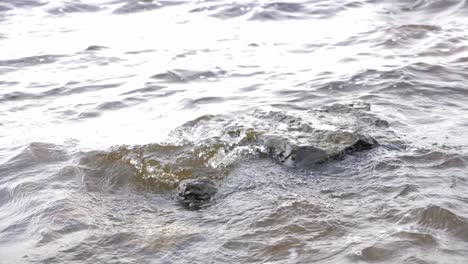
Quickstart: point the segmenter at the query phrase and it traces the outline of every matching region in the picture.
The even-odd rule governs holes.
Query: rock
[[[184,205],[189,208],[194,209],[198,208],[210,202],[213,198],[217,191],[216,187],[210,180],[206,179],[188,179],[180,182],[178,189],[177,197],[180,202]]]
[[[316,147],[310,146],[304,146],[297,148],[294,152],[294,161],[296,166],[302,166],[300,167],[308,166],[324,162],[325,161],[329,158],[329,154],[324,150]]]
[[[188,142],[197,139],[196,145],[209,146],[209,151],[204,150],[200,152],[207,164],[216,168],[230,165],[251,154],[256,154],[261,158],[268,158],[282,165],[294,167],[309,167],[329,161],[340,160],[355,153],[372,149],[380,144],[373,138],[378,138],[384,146],[396,136],[392,131],[387,129],[390,125],[387,121],[380,118],[371,112],[371,105],[367,103],[336,104],[315,109],[293,109],[288,111],[260,108],[244,116],[234,118],[227,116],[204,116],[189,122],[176,131],[176,136]]]
[[[352,144],[344,148],[344,152],[347,154],[351,154],[355,152],[357,152],[365,150],[369,150],[377,146],[379,144],[378,143],[374,138],[370,137],[361,137],[358,139]]]
[[[278,153],[276,148],[270,147],[269,152],[269,156],[278,162],[288,166],[298,166],[305,167],[317,164],[325,161],[329,158],[327,152],[322,149],[312,146],[288,146],[287,150],[283,150]]]
[[[326,149],[312,145],[298,145],[289,142],[283,138],[270,139],[267,146],[268,152],[268,156],[280,163],[289,166],[309,167],[321,163],[332,160],[338,160],[343,159],[346,155],[350,155],[356,152],[358,152],[372,149],[379,145],[377,141],[374,138],[357,134],[349,134],[347,137],[340,134],[334,134],[332,135],[339,135],[335,137],[326,136],[325,139],[334,141],[335,148]],[[341,141],[347,141],[350,143],[339,142]]]

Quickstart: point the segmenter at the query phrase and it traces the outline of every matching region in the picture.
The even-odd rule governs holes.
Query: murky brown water
[[[459,0],[409,1],[360,1],[315,0],[307,1],[164,1],[96,0],[92,1],[0,0],[0,263],[468,263],[468,142],[465,132],[468,127],[468,2]],[[176,198],[178,185],[185,179],[210,179],[218,190],[211,201],[198,208],[187,208]]]

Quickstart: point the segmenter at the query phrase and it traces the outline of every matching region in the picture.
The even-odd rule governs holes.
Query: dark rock
[[[278,153],[276,149],[272,147],[269,150],[269,156],[278,162],[292,166],[299,166],[303,167],[310,166],[326,161],[328,158],[328,154],[325,150],[312,146],[289,146],[288,150],[282,151]]]
[[[177,198],[182,204],[189,208],[194,209],[198,208],[206,204],[212,200],[217,191],[216,187],[210,180],[206,179],[189,179],[181,181],[178,188]]]
[[[346,154],[350,154],[356,152],[362,151],[365,150],[369,150],[377,146],[379,144],[378,143],[374,138],[370,137],[361,137],[352,144],[349,146],[345,147],[344,151]]]
[[[285,142],[282,144],[278,144],[277,141],[275,146],[269,145],[267,154],[260,152],[260,157],[269,157],[279,163],[290,166],[308,167],[328,161],[333,160],[342,160],[346,155],[350,155],[356,152],[364,151],[372,149],[379,145],[377,141],[374,138],[366,136],[350,134],[352,136],[357,138],[352,143],[339,148],[326,150],[322,148],[311,145],[305,145],[299,146]],[[275,142],[270,139],[269,143]]]
[[[296,166],[308,166],[320,163],[325,161],[329,158],[329,154],[324,150],[316,147],[310,146],[304,146],[297,148],[294,152],[293,161],[294,159]]]

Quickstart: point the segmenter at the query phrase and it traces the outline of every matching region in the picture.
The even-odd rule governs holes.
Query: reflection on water
[[[0,77],[0,259],[6,263],[420,263],[465,263],[468,259],[467,167],[466,115],[467,83],[467,2],[458,0],[412,1],[256,1],[162,1],[104,0],[92,1],[0,0]],[[204,179],[211,184],[203,206],[190,207],[176,199],[179,185],[191,179]]]

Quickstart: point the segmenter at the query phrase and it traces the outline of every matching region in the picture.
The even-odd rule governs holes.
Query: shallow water
[[[468,259],[468,180],[466,170],[468,160],[467,121],[468,77],[468,2],[459,0],[409,1],[404,0],[308,1],[166,1],[96,0],[92,1],[0,0],[0,263],[466,263]],[[198,209],[187,209],[175,199],[178,185],[183,179],[210,178],[219,189],[213,201]],[[364,137],[379,142],[370,148],[349,150],[349,145]]]

